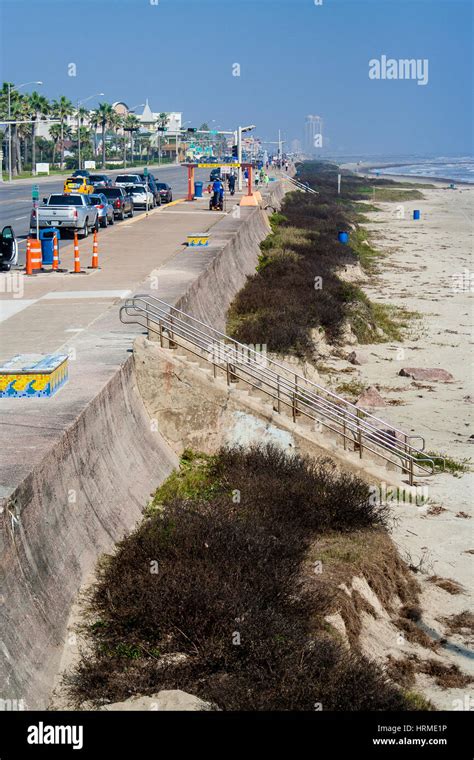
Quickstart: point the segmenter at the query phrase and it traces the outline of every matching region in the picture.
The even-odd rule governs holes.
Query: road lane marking
[[[17,221],[28,218],[28,216],[26,215],[24,216],[18,217],[13,220],[13,221]]]
[[[11,317],[35,303],[36,303],[36,300],[12,299],[2,299],[0,302],[0,322],[7,320]]]

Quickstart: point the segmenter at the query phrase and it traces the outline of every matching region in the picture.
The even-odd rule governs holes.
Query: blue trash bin
[[[59,245],[60,233],[59,229],[50,227],[52,228],[44,228],[39,230],[42,253],[42,265],[53,265],[54,249],[54,237],[56,234],[58,241],[58,257],[59,255]]]
[[[340,231],[339,233],[338,231],[338,238],[339,242],[344,243],[342,244],[347,244],[349,240],[349,235],[348,233],[344,231]]]
[[[195,181],[194,185],[195,189],[195,193],[194,194],[195,198],[202,198],[203,196],[203,182],[197,181]]]

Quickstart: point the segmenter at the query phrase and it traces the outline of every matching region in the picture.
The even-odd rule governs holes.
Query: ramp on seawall
[[[151,493],[178,464],[177,457],[159,433],[155,432],[137,388],[132,343],[142,330],[120,324],[117,307],[97,320],[73,342],[78,359],[71,362],[71,379],[52,401],[30,399],[21,401],[7,400],[0,429],[0,484],[2,498],[0,520],[0,699],[23,700],[28,710],[46,708],[62,652],[69,611],[83,582],[93,569],[98,556],[108,550],[137,524]],[[266,213],[261,208],[242,209],[240,219],[229,214],[213,226],[210,250],[193,253],[186,249],[178,251],[159,271],[158,295],[171,303],[182,306],[223,326],[229,303],[256,267],[260,241],[270,232]],[[285,192],[282,182],[271,183],[266,203],[277,207]],[[151,292],[148,280],[140,291]]]

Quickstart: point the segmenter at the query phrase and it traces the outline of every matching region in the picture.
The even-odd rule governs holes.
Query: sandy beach
[[[423,435],[426,440],[426,449],[459,461],[470,459],[474,454],[472,419],[474,396],[472,365],[472,269],[474,188],[463,187],[455,190],[444,188],[423,190],[424,199],[400,203],[379,203],[375,194],[374,204],[382,210],[366,214],[371,221],[365,225],[370,232],[372,245],[381,252],[377,273],[364,278],[359,284],[373,301],[403,308],[418,315],[411,319],[403,340],[359,346],[365,361],[349,376],[368,386],[376,386],[387,405],[375,412],[398,427]],[[472,608],[472,562],[474,551],[472,512],[474,477],[471,461],[465,473],[445,472],[416,482],[428,489],[429,505],[395,504],[393,510],[394,522],[392,535],[403,557],[419,569],[418,577],[422,585],[423,620],[437,637],[446,636],[445,618]],[[474,660],[468,647],[474,643],[465,636],[449,637],[457,646],[440,650],[442,660],[458,664],[463,672],[474,674]],[[453,710],[464,689],[440,689],[424,677],[420,685],[438,707]],[[445,369],[453,376],[450,382],[417,380],[399,375],[401,368]],[[450,594],[427,579],[434,575],[455,580],[461,587],[460,593]],[[347,369],[348,364],[336,359],[327,363],[335,369]],[[331,375],[332,384],[347,380],[348,374]],[[413,209],[420,209],[421,220],[413,220]]]

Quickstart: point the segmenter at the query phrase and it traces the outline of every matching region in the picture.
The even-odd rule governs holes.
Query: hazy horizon
[[[2,0],[2,80],[22,83],[36,78],[45,81],[39,91],[51,99],[64,95],[75,102],[101,90],[106,95],[88,103],[93,108],[99,100],[111,102],[122,100],[132,107],[149,99],[153,111],[183,111],[183,120],[199,126],[204,120],[221,129],[234,129],[239,124],[256,123],[259,137],[276,141],[280,127],[287,150],[294,139],[303,140],[305,115],[318,113],[323,119],[323,155],[404,156],[472,155],[472,4],[464,0],[364,0],[360,2],[337,0],[251,0],[219,2],[200,0],[103,0],[100,4],[87,0],[64,2],[57,0]],[[5,31],[21,29],[22,45]],[[404,60],[416,62],[409,78]],[[41,40],[41,31],[52,36],[49,44]],[[75,76],[70,76],[70,63],[75,65]],[[65,27],[67,34],[56,33]]]

